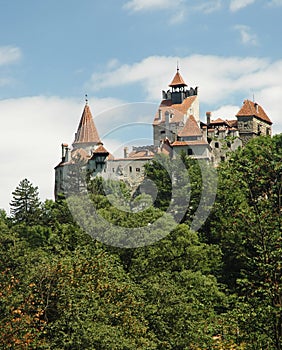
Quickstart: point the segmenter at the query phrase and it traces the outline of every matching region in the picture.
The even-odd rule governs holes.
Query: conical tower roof
[[[172,81],[169,85],[170,87],[181,86],[187,86],[187,85],[182,77],[179,72],[179,68],[177,68],[177,71]]]
[[[89,107],[87,103],[86,103],[81,117],[77,131],[75,135],[75,139],[73,143],[73,146],[79,146],[79,144],[91,144],[95,145],[99,143],[100,139]]]

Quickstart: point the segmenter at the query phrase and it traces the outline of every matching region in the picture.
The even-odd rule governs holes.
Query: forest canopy
[[[208,218],[197,231],[190,229],[194,214],[199,204],[203,181],[198,163],[186,156],[182,156],[189,178],[189,185],[180,189],[189,199],[189,205],[185,210],[185,214],[171,232],[153,243],[135,248],[121,248],[106,244],[88,235],[74,219],[66,200],[63,196],[56,201],[48,200],[40,202],[38,188],[26,179],[22,180],[14,191],[10,214],[0,211],[0,349],[95,349],[99,350],[160,349],[282,349],[282,254],[281,218],[282,208],[282,134],[271,137],[259,137],[249,142],[245,147],[230,154],[228,160],[220,164],[217,170],[218,178],[216,197]],[[171,192],[171,184],[166,170],[153,162],[146,167],[146,176],[157,185],[158,195],[153,200],[148,194],[136,191],[132,199],[137,207],[143,209],[130,216],[124,208],[120,198],[130,198],[132,194],[126,184],[105,183],[100,179],[91,180],[88,185],[89,196],[99,215],[118,226],[130,228],[139,225],[147,226],[167,213]],[[119,208],[115,206],[114,190],[117,186],[122,193],[119,199]],[[104,185],[112,192],[112,197],[104,194]],[[161,226],[150,233],[159,237]],[[97,221],[94,229],[103,232]],[[111,235],[119,235],[118,231],[112,230]],[[180,174],[179,181],[183,180],[185,174]]]

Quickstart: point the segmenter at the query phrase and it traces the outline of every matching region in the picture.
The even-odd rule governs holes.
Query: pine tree
[[[34,224],[34,223],[38,222],[38,218],[40,213],[40,203],[39,196],[38,187],[34,187],[28,179],[23,179],[16,188],[14,192],[12,192],[13,198],[10,204],[10,211],[13,219],[18,223]]]

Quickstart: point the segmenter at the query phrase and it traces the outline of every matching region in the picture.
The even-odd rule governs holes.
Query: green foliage
[[[10,204],[12,217],[15,222],[20,223],[32,224],[38,221],[38,217],[40,214],[40,203],[39,196],[38,187],[34,187],[29,180],[25,179],[19,183],[16,189],[12,192],[13,198]]]
[[[41,205],[38,199],[38,189],[24,179],[13,193],[12,216],[8,218],[4,211],[0,211],[0,348],[4,350],[13,349],[92,349],[106,350],[155,349],[196,349],[257,349],[280,350],[282,335],[282,239],[281,235],[282,153],[282,134],[272,138],[266,137],[256,138],[245,147],[230,155],[229,161],[221,164],[218,170],[219,181],[216,201],[209,219],[198,233],[190,229],[199,205],[206,206],[205,210],[211,210],[205,197],[213,196],[214,185],[213,174],[209,168],[183,155],[173,165],[166,156],[147,165],[147,181],[151,180],[159,190],[155,200],[150,194],[151,189],[144,183],[133,195],[125,184],[97,178],[89,182],[90,195],[64,199],[60,198],[55,202],[49,200]],[[109,243],[130,247],[139,242],[139,248],[119,248],[101,243],[106,236]],[[181,225],[176,223],[175,212],[185,210]],[[189,202],[189,208],[180,199],[182,194]],[[173,195],[175,200],[171,210],[170,202]],[[93,235],[85,234],[91,227]],[[80,217],[83,221],[75,222]]]
[[[239,295],[243,306],[239,305],[239,309],[244,310],[243,317],[239,318],[241,328],[243,332],[242,339],[253,346],[255,337],[260,348],[280,349],[282,340],[282,316],[281,311],[282,289],[281,285],[282,281],[281,258],[282,254],[281,219],[282,157],[282,134],[273,138],[263,137],[255,139],[244,148],[233,154],[229,161],[221,165],[220,174],[220,182],[217,200],[210,223],[211,231],[211,237],[210,241],[219,244],[223,253],[223,262],[222,279],[231,289]]]

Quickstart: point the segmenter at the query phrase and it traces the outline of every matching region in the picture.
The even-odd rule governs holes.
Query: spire
[[[172,81],[169,85],[171,87],[183,86],[187,86],[187,85],[184,81],[184,80],[180,74],[179,71],[179,66],[177,62],[177,71]]]
[[[100,140],[90,109],[88,103],[87,95],[86,94],[85,105],[79,124],[77,131],[75,135],[75,139],[72,145],[76,148],[84,146],[82,144],[88,146],[97,145],[100,141]]]

